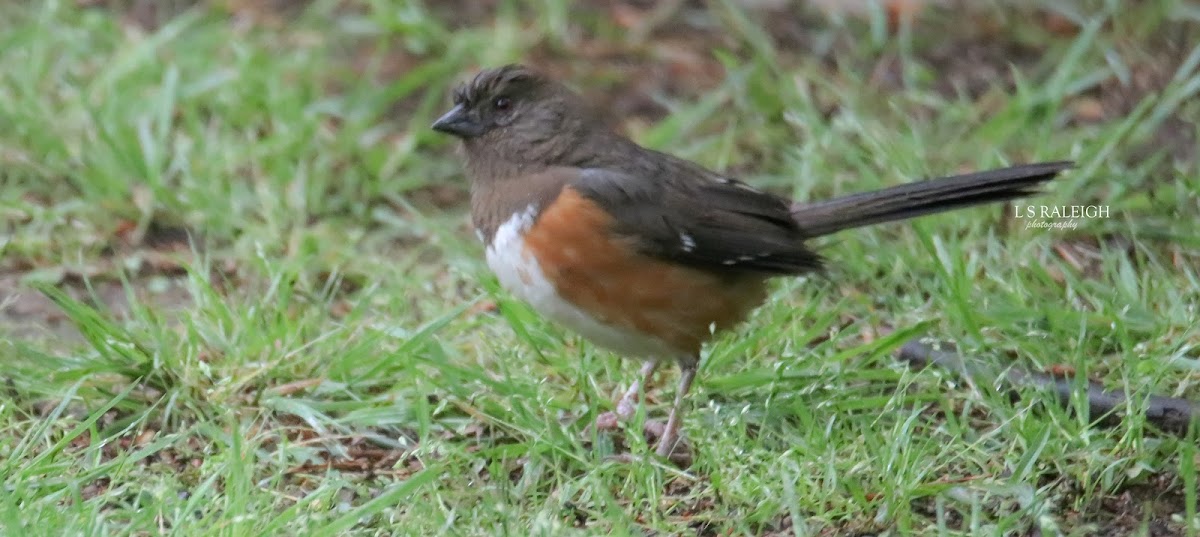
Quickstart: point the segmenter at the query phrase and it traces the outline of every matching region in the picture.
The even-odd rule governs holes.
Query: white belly
[[[674,358],[675,351],[661,341],[635,332],[601,323],[589,314],[559,296],[553,283],[545,275],[533,253],[526,248],[521,236],[534,223],[537,207],[531,206],[526,210],[516,214],[498,228],[486,250],[487,265],[496,274],[501,285],[513,295],[529,304],[542,315],[578,333],[594,343],[630,357],[659,359]]]

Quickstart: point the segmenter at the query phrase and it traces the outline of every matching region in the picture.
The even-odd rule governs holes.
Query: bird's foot
[[[694,460],[694,455],[690,443],[685,439],[677,439],[672,449],[668,455],[662,455],[663,444],[654,442],[660,438],[665,429],[665,423],[656,419],[646,423],[643,432],[649,445],[658,445],[655,455],[670,462],[679,468],[685,469],[691,466]],[[627,450],[604,457],[607,460],[627,464],[652,462],[657,457],[647,454],[639,454]]]
[[[623,416],[618,412],[609,411],[602,414],[597,417],[593,425],[596,431],[603,432],[612,432],[620,429],[622,423],[628,422],[631,416]],[[659,420],[647,418],[643,424],[643,432],[648,442],[653,442],[662,436],[666,428],[665,422]]]
[[[617,402],[615,411],[609,411],[604,413],[597,417],[594,425],[597,431],[610,431],[617,430],[622,422],[627,421],[635,415],[637,409],[638,399],[638,394],[636,390],[631,390],[622,396]]]
[[[648,444],[657,440],[655,452],[657,456],[670,461],[681,468],[685,468],[691,465],[693,458],[692,447],[686,439],[680,436],[678,427],[671,431],[669,422],[655,421],[653,430],[648,425],[644,429]]]
[[[664,438],[668,431],[668,423],[658,419],[646,419],[643,423],[642,432],[647,445],[657,446],[656,454],[681,468],[689,467],[694,459],[690,444],[684,439],[680,438],[677,431],[673,438]],[[597,431],[613,431],[619,429],[622,422],[626,422],[628,418],[622,418],[619,412],[607,412],[598,417],[594,425]],[[643,456],[635,454],[629,451],[625,451],[609,456],[610,460],[627,463],[643,462]],[[618,450],[628,449],[625,443],[618,440],[616,446]]]

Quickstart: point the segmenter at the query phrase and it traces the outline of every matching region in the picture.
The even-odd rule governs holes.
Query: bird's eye
[[[498,97],[493,100],[493,105],[496,110],[501,110],[501,111],[509,109],[511,106],[511,101],[509,98],[501,96],[503,97]]]

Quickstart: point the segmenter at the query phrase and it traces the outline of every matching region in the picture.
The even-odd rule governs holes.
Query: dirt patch
[[[116,320],[123,321],[130,318],[135,303],[151,308],[160,314],[168,314],[183,309],[192,303],[192,297],[186,286],[185,278],[177,276],[150,275],[129,280],[129,285],[110,279],[86,281],[74,280],[57,286],[72,298],[107,312]],[[35,288],[22,282],[22,273],[5,273],[0,275],[0,335],[21,340],[45,342],[56,342],[61,345],[73,345],[83,341],[81,333],[56,304]]]
[[[147,31],[155,31],[173,19],[192,9],[208,9],[225,13],[235,20],[264,24],[280,24],[286,18],[298,13],[309,4],[310,0],[101,0],[75,0],[78,7],[104,9],[116,13],[126,24]]]
[[[1175,79],[1178,71],[1196,43],[1200,41],[1200,24],[1168,21],[1149,43],[1125,44],[1118,48],[1116,53],[1129,70],[1126,77],[1111,76],[1086,96],[1094,101],[1098,118],[1105,120],[1120,120],[1132,112],[1147,98],[1159,98]],[[1135,140],[1126,150],[1129,161],[1134,162],[1146,159],[1158,154],[1165,154],[1169,160],[1194,163],[1197,156],[1197,125],[1181,116],[1181,108],[1187,105],[1186,100],[1151,129],[1146,139]],[[1167,169],[1162,177],[1167,178],[1174,176]],[[1181,73],[1186,76],[1194,75],[1196,71]]]
[[[1186,535],[1186,527],[1172,516],[1186,514],[1186,498],[1178,479],[1166,474],[1161,474],[1142,484],[1131,485],[1111,495],[1103,496],[1079,511],[1066,514],[1065,519],[1069,526],[1095,528],[1093,535],[1101,537],[1116,537],[1130,535],[1147,535],[1151,537],[1169,537]]]
[[[1006,92],[1011,91],[1015,83],[1014,70],[1027,73],[1040,60],[1042,51],[1018,42],[1007,41],[1001,38],[991,39],[968,36],[939,42],[923,54],[924,61],[938,74],[935,87],[940,94],[949,95],[963,94],[974,101],[989,91],[999,90]]]
[[[156,30],[172,19],[201,3],[202,0],[76,0],[76,6],[87,8],[105,9],[117,13],[126,24],[150,31]]]
[[[22,340],[48,342],[69,346],[82,342],[82,335],[58,305],[36,288],[40,285],[52,285],[72,298],[106,312],[119,322],[130,318],[136,305],[147,306],[159,313],[168,315],[190,305],[193,300],[187,286],[187,260],[191,258],[195,234],[183,228],[151,225],[144,229],[125,226],[116,231],[103,256],[77,265],[37,265],[35,260],[17,259],[0,269],[0,335]]]
[[[1110,537],[1133,535],[1147,535],[1155,537],[1186,535],[1185,526],[1171,517],[1186,513],[1186,499],[1177,479],[1167,474],[1161,474],[1142,484],[1127,486],[1113,494],[1100,496],[1087,505],[1077,509],[1064,509],[1054,513],[1060,528],[1068,533]],[[949,529],[966,530],[965,525],[971,517],[970,506],[964,505],[961,512],[953,501],[942,504],[942,522]],[[913,501],[913,509],[933,523],[937,520],[937,508],[934,495]],[[1063,484],[1063,493],[1056,498],[1058,504],[1065,507],[1073,504],[1080,493],[1072,484]],[[1015,504],[1006,506],[1007,502],[989,502],[982,505],[985,509],[1010,513]],[[1031,522],[1021,535],[1039,536],[1044,534]]]
[[[426,3],[430,10],[451,29],[456,29],[482,25],[491,20],[500,4],[500,0],[441,0],[439,1]]]
[[[332,438],[321,437],[319,433],[305,428],[289,428],[285,433],[292,445],[301,444],[326,446],[309,453],[307,461],[293,466],[286,471],[287,476],[302,479],[307,476],[321,476],[332,470],[347,474],[359,474],[365,478],[382,475],[405,478],[424,469],[423,464],[414,455],[412,450],[378,446],[365,436],[354,435]],[[268,442],[267,448],[277,447],[274,442]]]

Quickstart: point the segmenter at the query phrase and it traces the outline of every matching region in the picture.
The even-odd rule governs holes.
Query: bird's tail
[[[1042,184],[1054,178],[1061,172],[1073,167],[1073,161],[1060,161],[1016,166],[1000,169],[921,181],[870,192],[851,195],[821,202],[793,204],[791,211],[794,218],[807,237],[823,236],[847,229],[906,219],[982,204],[1007,201],[1037,193]]]

